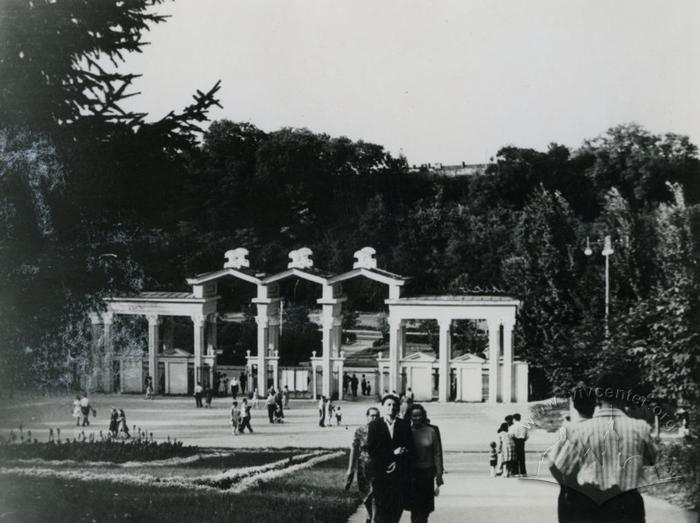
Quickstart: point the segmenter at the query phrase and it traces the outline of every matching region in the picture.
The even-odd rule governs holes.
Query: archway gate
[[[280,311],[279,281],[295,277],[319,284],[322,296],[316,301],[321,307],[322,348],[320,356],[313,355],[310,361],[311,375],[315,378],[317,368],[321,369],[323,395],[328,397],[334,392],[341,394],[345,358],[341,349],[343,292],[342,283],[353,278],[362,277],[387,285],[390,297],[384,302],[389,306],[390,342],[388,358],[378,357],[380,376],[385,368],[389,368],[389,383],[384,383],[388,390],[400,391],[401,365],[411,365],[402,355],[404,336],[402,321],[409,319],[437,319],[440,324],[439,374],[442,378],[439,399],[446,402],[449,397],[450,368],[449,349],[449,327],[452,319],[487,319],[489,323],[490,368],[489,373],[489,402],[499,397],[508,403],[513,397],[511,385],[513,360],[511,334],[519,301],[509,298],[481,296],[444,296],[401,298],[401,290],[408,278],[378,268],[374,248],[366,247],[356,252],[352,270],[339,274],[324,273],[313,266],[312,251],[306,248],[291,251],[287,270],[271,275],[250,269],[247,249],[238,248],[226,252],[223,268],[187,279],[191,293],[142,293],[136,296],[114,297],[105,300],[107,311],[93,317],[93,322],[105,324],[104,338],[105,356],[111,359],[111,344],[108,327],[114,314],[143,314],[149,318],[149,346],[148,365],[149,373],[157,384],[159,351],[158,327],[161,315],[189,315],[194,321],[194,363],[196,380],[202,380],[204,365],[213,375],[216,358],[216,306],[219,299],[217,285],[219,279],[232,277],[256,286],[256,296],[250,301],[256,306],[257,344],[255,355],[248,352],[247,368],[257,367],[258,395],[263,396],[266,391],[268,370],[272,369],[273,387],[279,388],[279,363]],[[503,366],[502,389],[498,391],[498,339],[493,325],[503,326]],[[106,390],[110,390],[109,380],[103,380]],[[332,380],[334,374],[342,379]]]

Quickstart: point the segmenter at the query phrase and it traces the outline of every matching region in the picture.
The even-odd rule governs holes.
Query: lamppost
[[[610,235],[605,235],[603,242],[603,248],[601,253],[605,258],[605,329],[606,339],[608,336],[608,321],[609,313],[610,291],[609,264],[609,258],[614,252]],[[587,236],[586,241],[586,247],[583,252],[586,256],[590,256],[594,253],[591,247],[589,238]]]

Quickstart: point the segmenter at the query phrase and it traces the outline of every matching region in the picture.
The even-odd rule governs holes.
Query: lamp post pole
[[[610,234],[604,237],[602,253],[605,259],[605,313],[604,317],[605,325],[605,337],[608,338],[608,332],[609,334],[608,325],[609,314],[610,292],[609,258],[614,253]],[[590,241],[587,237],[584,253],[587,256],[591,256],[593,252],[590,246]]]

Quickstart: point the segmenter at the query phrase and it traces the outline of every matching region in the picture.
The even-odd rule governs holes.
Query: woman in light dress
[[[510,477],[513,470],[513,462],[515,458],[515,447],[513,438],[508,429],[509,428],[507,423],[503,422],[500,426],[497,432],[498,442],[498,453],[499,457],[498,474],[504,477]]]
[[[79,395],[77,395],[74,400],[73,402],[73,406],[72,417],[76,419],[76,426],[80,426],[81,424],[81,420],[82,414],[80,400],[81,399]]]
[[[372,521],[372,511],[371,466],[369,454],[367,448],[368,423],[380,417],[379,410],[375,407],[371,407],[366,411],[367,424],[359,426],[356,430],[354,436],[350,454],[348,469],[346,476],[346,490],[350,488],[356,472],[358,488],[367,511],[367,516],[366,521]]]

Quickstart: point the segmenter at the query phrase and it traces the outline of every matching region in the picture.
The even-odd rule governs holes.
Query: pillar
[[[500,322],[489,318],[488,323],[489,351],[489,403],[496,403],[498,394],[498,378],[499,356],[499,330]]]
[[[195,383],[198,382],[203,383],[202,368],[202,357],[206,341],[206,317],[202,315],[192,316],[194,328],[194,367]]]
[[[402,349],[401,345],[402,333],[402,320],[390,316],[389,321],[390,330],[389,335],[389,381],[388,388],[389,392],[396,391],[398,394],[399,382],[399,366],[400,356]]]
[[[450,369],[451,327],[452,319],[439,319],[439,402],[446,402],[449,400],[450,386]]]
[[[271,359],[272,368],[273,372],[273,386],[275,391],[279,391],[279,354],[277,350],[275,350]]]
[[[331,354],[333,342],[333,325],[332,306],[327,305],[323,305],[322,326],[322,353],[321,357],[322,377],[322,385],[323,395],[330,399],[331,396]]]
[[[210,314],[208,318],[209,325],[208,346],[208,354],[216,355],[216,351],[218,346],[217,317],[217,314]]]
[[[312,390],[312,396],[313,400],[317,400],[317,390],[316,369],[316,363],[312,359],[311,366]],[[312,357],[315,357],[315,352],[314,350],[314,356]]]
[[[513,378],[513,355],[512,332],[514,324],[513,320],[509,319],[503,321],[503,372],[502,395],[502,401],[506,403],[511,403],[513,394],[512,388]]]
[[[159,380],[158,371],[158,359],[159,337],[160,317],[157,315],[148,315],[148,366],[149,374],[152,380],[152,386],[155,395],[158,391]]]
[[[344,363],[344,351],[340,351],[338,361],[337,367],[338,373],[338,385],[339,391],[338,396],[340,400],[343,400],[343,385]]]
[[[268,348],[269,330],[269,320],[265,311],[261,315],[261,308],[267,309],[258,304],[258,315],[256,318],[258,329],[257,337],[258,373],[258,397],[265,397],[267,390],[267,358],[266,356]]]

